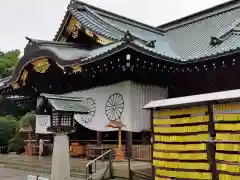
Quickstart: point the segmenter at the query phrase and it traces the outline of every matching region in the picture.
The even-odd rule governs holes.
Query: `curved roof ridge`
[[[125,33],[124,31],[114,26],[101,17],[100,15],[95,12],[90,8],[88,6],[84,5],[84,8],[95,17],[101,21],[105,23],[109,26],[115,31],[119,32],[120,30],[120,34],[121,32],[123,36]]]
[[[80,6],[88,6],[86,7],[93,9],[91,10],[97,11],[95,12],[101,16],[106,16],[117,20],[128,24],[140,28],[153,32],[161,34],[163,34],[163,31],[160,31],[162,30],[155,27],[138,21],[128,18],[124,16],[119,15],[94,6],[78,0],[72,0],[77,4]]]
[[[124,37],[127,32],[127,31],[115,26],[115,25],[111,23],[106,19],[103,18],[93,10],[85,5],[83,6],[86,11],[90,13],[93,17],[90,17],[88,14],[87,17],[88,15],[91,19],[93,21],[97,21],[93,18],[96,18],[100,20],[101,22],[99,23],[103,23],[100,25],[103,26],[109,30],[111,31],[112,28],[114,34],[114,32],[115,32],[121,35],[120,39],[124,38]],[[147,43],[151,40],[147,39],[143,39],[140,37],[134,34],[134,32],[131,32],[131,34],[134,38],[144,42],[145,43]],[[87,16],[85,15],[83,15],[83,16]],[[104,24],[105,22],[105,26]]]
[[[217,15],[233,9],[240,8],[240,1],[238,0],[230,0],[226,2],[203,10],[174,20],[158,26],[156,27],[164,32],[172,29],[175,29],[182,26],[203,20]]]
[[[87,29],[91,31],[99,34],[109,39],[116,40],[122,39],[121,38],[121,36],[117,33],[112,31],[108,28],[104,26],[101,25],[103,24],[95,20],[92,20],[91,15],[85,13],[89,13],[86,11],[80,11],[79,8],[72,6],[74,7],[69,7],[69,12],[70,12],[72,16],[74,16],[79,23]]]
[[[38,44],[54,45],[63,45],[70,46],[79,47],[79,44],[78,44],[71,42],[56,41],[46,40],[42,40],[26,37],[25,38],[30,42],[32,42]]]

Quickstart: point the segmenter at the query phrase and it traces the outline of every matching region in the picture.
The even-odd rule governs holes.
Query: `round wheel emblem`
[[[124,100],[122,95],[118,93],[115,93],[111,95],[108,99],[105,106],[105,111],[106,117],[107,117],[109,121],[113,121],[120,120],[122,114],[124,109]]]
[[[91,98],[88,98],[83,101],[83,102],[88,105],[90,109],[89,114],[81,114],[81,119],[84,123],[88,123],[92,121],[93,117],[95,116],[96,110],[96,105],[95,100]]]

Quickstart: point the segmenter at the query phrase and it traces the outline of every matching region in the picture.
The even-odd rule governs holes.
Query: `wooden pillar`
[[[122,144],[122,132],[121,128],[118,128],[118,146],[119,150],[121,150]]]
[[[126,131],[125,134],[126,132],[126,136],[125,147],[126,151],[125,156],[131,158],[132,158],[132,132]]]
[[[99,131],[97,131],[97,146],[101,146],[102,144],[102,133]]]
[[[150,111],[150,124],[151,126],[150,133],[151,131],[150,136],[151,151],[152,170],[152,177],[154,180],[155,176],[155,168],[153,164],[153,158],[154,160],[153,156],[154,148],[153,149],[154,141],[155,141],[154,138],[154,130],[153,132],[154,128],[153,122],[154,116],[154,111],[152,108]]]
[[[29,154],[27,155],[32,156],[32,141],[31,132],[28,132],[28,137],[29,135],[28,139],[29,137],[28,147],[29,145],[28,149],[29,147]]]
[[[40,138],[39,134],[35,134],[36,140],[36,141],[35,145],[38,146],[39,146],[39,142]]]
[[[219,178],[216,165],[216,160],[215,155],[216,151],[215,140],[216,132],[215,134],[215,129],[213,109],[213,105],[211,104],[208,105],[209,122],[209,126],[208,126],[210,137],[211,138],[208,144],[208,157],[210,165],[210,169],[212,173],[212,180],[218,180]]]

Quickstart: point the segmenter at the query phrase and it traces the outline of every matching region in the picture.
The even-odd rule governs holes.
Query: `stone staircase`
[[[17,156],[4,156],[0,155],[0,165],[1,167],[15,169],[29,171],[34,173],[35,172],[37,176],[39,174],[50,174],[51,172],[51,159],[49,158],[43,158],[42,160],[38,160],[38,157]],[[85,178],[85,168],[86,164],[90,161],[78,159],[71,159],[71,177],[73,177],[83,179]],[[97,168],[101,169],[102,167],[100,163]]]

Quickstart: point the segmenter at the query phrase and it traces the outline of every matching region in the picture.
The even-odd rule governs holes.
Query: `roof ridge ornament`
[[[224,41],[223,40],[217,37],[215,37],[211,36],[211,38],[210,45],[215,46],[220,44]]]
[[[155,48],[155,46],[156,40],[151,40],[151,41],[146,43],[147,47],[154,48]]]
[[[72,5],[72,4],[76,4],[78,2],[75,0],[71,0],[69,4]]]
[[[226,29],[217,35],[212,37],[211,38],[210,45],[214,46],[217,45],[221,44],[221,43],[227,39],[232,35],[237,32],[239,32],[240,20],[240,18],[236,19],[235,20],[235,21],[229,25]]]
[[[25,39],[28,40],[28,45],[31,45],[36,43],[36,41],[33,41],[35,40],[26,36]]]
[[[125,34],[124,33],[123,41],[130,42],[132,42],[134,39],[133,35],[131,34],[129,30],[127,30]]]

